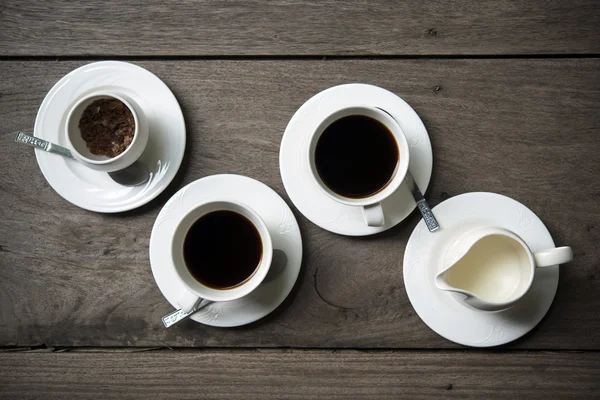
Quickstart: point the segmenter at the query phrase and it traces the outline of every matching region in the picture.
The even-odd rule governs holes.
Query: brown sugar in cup
[[[69,109],[66,120],[65,128],[66,138],[72,154],[75,159],[90,168],[98,171],[109,172],[123,169],[134,163],[142,154],[147,144],[149,133],[148,123],[141,108],[132,98],[115,93],[102,91],[90,94],[76,101]]]
[[[108,157],[115,157],[124,152],[134,139],[135,133],[135,120],[132,112],[121,100],[114,98],[104,98],[95,100],[84,109],[78,124],[82,137],[86,143],[91,153],[97,155],[104,155]]]

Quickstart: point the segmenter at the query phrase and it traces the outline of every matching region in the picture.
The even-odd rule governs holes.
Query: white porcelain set
[[[472,193],[453,197],[433,208],[442,228],[434,233],[428,233],[421,220],[408,241],[403,264],[404,281],[410,301],[421,318],[434,330],[450,340],[473,346],[490,346],[513,340],[530,330],[544,315],[552,301],[558,280],[557,265],[572,260],[572,250],[567,247],[553,248],[553,241],[543,224],[530,210],[511,199],[488,193]],[[376,234],[394,226],[406,218],[415,208],[411,193],[403,182],[409,168],[422,192],[426,191],[432,172],[432,149],[426,129],[415,111],[395,94],[372,85],[348,84],[324,90],[306,102],[292,117],[283,136],[280,151],[280,170],[286,192],[302,214],[320,227],[339,234],[358,236]],[[297,223],[289,207],[274,191],[258,181],[235,175],[217,175],[198,180],[181,189],[164,206],[154,225],[150,242],[150,259],[153,273],[160,290],[174,307],[187,310],[201,298],[216,302],[191,316],[196,321],[215,326],[236,326],[256,321],[275,309],[291,291],[299,272],[302,255],[301,237]],[[80,207],[99,212],[119,212],[136,208],[156,197],[171,182],[181,163],[185,148],[185,127],[180,107],[169,89],[153,74],[135,65],[119,62],[98,62],[81,67],[61,79],[44,99],[36,120],[35,136],[69,146],[79,163],[67,163],[61,158],[36,151],[38,163],[47,180],[60,195]],[[363,199],[345,198],[333,192],[321,181],[314,162],[315,146],[324,129],[335,120],[351,114],[367,115],[383,123],[395,137],[401,156],[393,178],[379,193]],[[231,209],[251,219],[260,234],[266,254],[252,278],[233,290],[213,290],[191,277],[183,261],[181,242],[191,223],[206,213],[218,209]],[[135,139],[125,152],[113,159],[91,155],[81,137],[77,124],[84,108],[97,98],[116,97],[132,111],[136,125]],[[120,188],[107,177],[93,171],[110,172],[128,167],[139,158],[151,168],[151,179],[144,187]],[[269,270],[274,248],[284,251],[289,259],[286,268],[278,282],[261,283]],[[460,320],[459,327],[453,327],[452,319]]]

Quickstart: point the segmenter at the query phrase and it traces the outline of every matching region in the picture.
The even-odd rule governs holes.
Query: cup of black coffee
[[[247,295],[259,286],[267,274],[271,264],[273,251],[271,238],[267,227],[261,217],[249,207],[232,199],[217,199],[199,205],[184,216],[175,230],[170,249],[176,274],[185,286],[185,290],[180,294],[178,302],[181,309],[186,312],[190,311],[200,298],[215,301],[231,301]]]
[[[389,114],[378,108],[371,106],[353,106],[337,110],[324,119],[313,132],[310,142],[308,154],[310,169],[315,181],[325,194],[334,200],[343,204],[362,208],[365,221],[368,226],[383,226],[385,222],[384,213],[381,202],[397,190],[404,179],[408,170],[410,153],[407,140],[400,126]]]

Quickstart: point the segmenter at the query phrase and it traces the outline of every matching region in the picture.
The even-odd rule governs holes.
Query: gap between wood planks
[[[37,346],[22,347],[14,346],[0,347],[0,354],[21,352],[34,353],[120,353],[155,352],[161,351],[190,353],[213,352],[241,353],[264,352],[300,353],[305,352],[337,353],[342,352],[369,353],[377,354],[384,353],[434,353],[457,354],[463,353],[476,354],[488,354],[492,353],[511,354],[539,353],[554,354],[583,353],[593,353],[600,352],[600,349],[584,350],[556,349],[548,349],[522,350],[514,349],[504,350],[500,348],[485,349],[473,348],[448,349],[418,348],[303,348],[281,347],[167,347],[51,347],[42,344]]]
[[[295,61],[307,60],[311,61],[320,60],[414,60],[422,59],[427,60],[481,60],[498,59],[502,60],[509,59],[523,60],[532,59],[579,59],[600,58],[600,53],[578,54],[563,53],[565,54],[506,54],[498,55],[494,54],[480,55],[330,55],[326,54],[304,55],[237,55],[183,56],[155,55],[151,56],[95,55],[66,56],[54,55],[0,56],[0,61],[88,61],[107,60],[140,61],[215,60],[222,60],[226,61],[235,60],[245,61],[262,60],[286,60]]]

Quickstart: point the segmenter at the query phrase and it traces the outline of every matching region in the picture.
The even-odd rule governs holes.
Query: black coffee
[[[209,213],[198,219],[187,232],[184,243],[184,258],[186,266],[193,277],[202,284],[217,289],[226,289],[238,286],[250,278],[260,263],[262,256],[262,243],[259,233],[253,223],[246,217],[236,212],[223,210]]]
[[[316,169],[323,183],[336,193],[342,196],[350,198],[360,198],[367,197],[376,193],[385,187],[393,177],[399,160],[399,150],[394,136],[384,124],[371,117],[359,115],[354,115],[341,118],[329,125],[322,134],[317,143],[315,151],[315,157]]]

